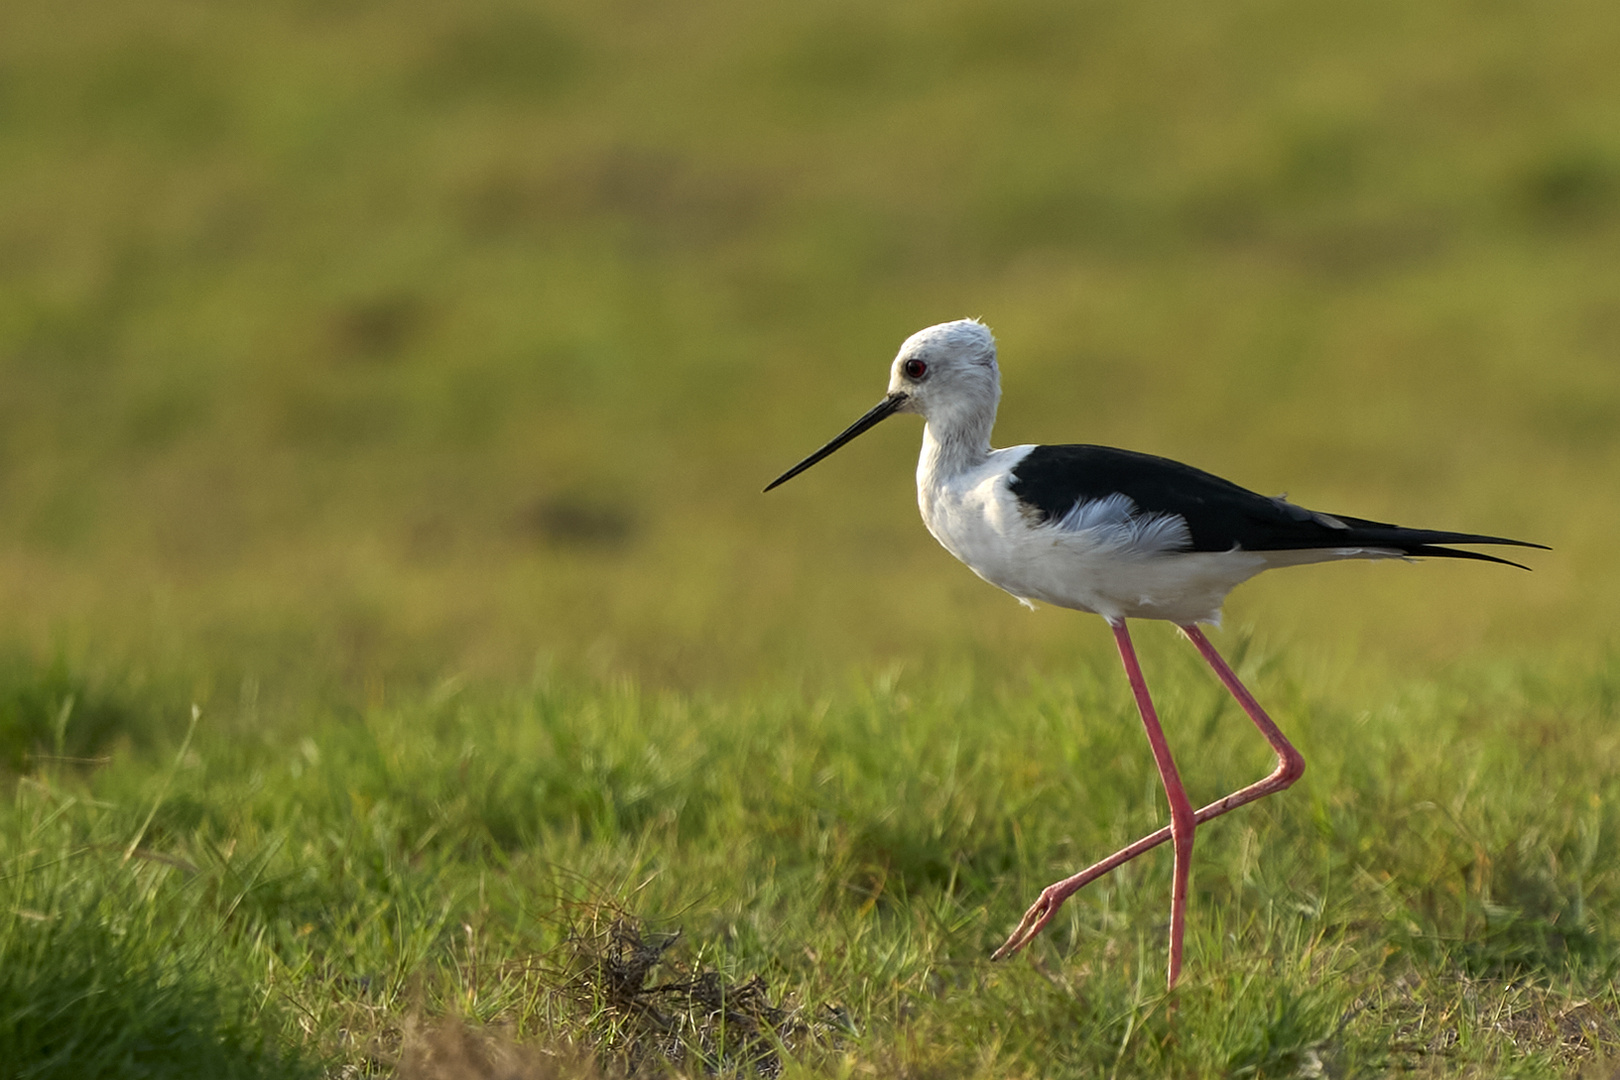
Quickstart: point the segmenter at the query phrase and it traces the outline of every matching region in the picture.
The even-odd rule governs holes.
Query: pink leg
[[[1189,624],[1180,627],[1220,680],[1255,724],[1278,756],[1278,764],[1272,773],[1265,778],[1204,808],[1198,816],[1200,822],[1219,815],[1246,803],[1287,788],[1301,777],[1305,769],[1305,759],[1286,739],[1245,686],[1241,683],[1196,624]]]
[[[1167,797],[1172,821],[1171,830],[1175,857],[1174,861],[1168,970],[1168,984],[1172,989],[1178,980],[1181,969],[1188,883],[1195,826],[1194,812],[1185,792],[1160,725],[1124,620],[1110,623],[1141,716]]]
[[[1286,739],[1194,623],[1180,627],[1271,745],[1279,760],[1276,769],[1265,778],[1202,808],[1194,816],[1196,824],[1201,824],[1250,802],[1289,787],[1302,775],[1305,767],[1304,759]],[[1002,959],[1020,950],[1050,922],[1063,902],[1081,888],[1133,858],[1172,838],[1174,828],[1166,826],[1069,878],[1049,886],[1027,912],[1011,936],[993,955],[993,959]]]

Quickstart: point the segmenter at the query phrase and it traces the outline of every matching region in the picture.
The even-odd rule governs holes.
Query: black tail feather
[[[1357,543],[1396,549],[1411,557],[1448,557],[1490,562],[1530,569],[1522,564],[1497,556],[1443,546],[1451,544],[1480,544],[1512,546],[1548,550],[1546,545],[1489,535],[1409,528],[1351,518],[1340,518],[1349,528],[1342,536]]]
[[[1417,544],[1401,548],[1407,555],[1413,557],[1446,557],[1491,562],[1515,567],[1526,570],[1532,569],[1520,563],[1489,554],[1428,544]],[[1513,545],[1546,549],[1544,545],[1510,541],[1488,541],[1496,543],[1509,543]]]

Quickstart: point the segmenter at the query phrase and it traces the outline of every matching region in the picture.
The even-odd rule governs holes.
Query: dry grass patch
[[[398,1076],[406,1080],[459,1080],[465,1078],[562,1080],[679,1075],[781,1076],[786,1062],[830,1047],[850,1024],[836,1008],[813,1010],[794,1005],[758,974],[736,980],[687,956],[680,933],[649,933],[639,920],[618,908],[591,905],[575,913],[577,919],[562,943],[548,954],[499,966],[494,978],[522,988],[512,998],[511,1018],[483,1026],[457,1017],[411,1018],[379,1041],[397,1045]],[[379,1053],[372,1059],[381,1065],[393,1054]]]

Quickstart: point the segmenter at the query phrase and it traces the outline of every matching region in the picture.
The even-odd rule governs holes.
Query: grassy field
[[[609,1075],[623,1069],[876,1077],[1602,1075],[1618,1061],[1620,568],[1620,68],[1620,15],[1607,4],[1085,5],[1039,1],[804,5],[271,0],[259,5],[17,1],[0,12],[0,1053],[24,1076]],[[1277,573],[1238,592],[1216,639],[1311,763],[1300,786],[1199,833],[1186,981],[1162,993],[1169,854],[1151,854],[1075,899],[1024,960],[985,959],[1043,884],[1165,820],[1151,759],[1101,622],[1059,611],[1027,612],[953,563],[917,522],[911,486],[917,430],[897,420],[768,498],[758,488],[877,400],[898,341],[922,325],[971,314],[997,330],[1007,391],[997,441],[1093,441],[1167,454],[1326,511],[1539,540],[1533,573],[1470,565],[1349,565]],[[1190,790],[1211,797],[1267,770],[1264,744],[1171,632],[1144,627],[1143,658]]]

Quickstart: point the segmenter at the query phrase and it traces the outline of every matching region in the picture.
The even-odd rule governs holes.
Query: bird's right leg
[[[1279,756],[1273,773],[1196,811],[1195,824],[1201,824],[1250,802],[1289,787],[1304,773],[1304,757],[1290,744],[1194,623],[1180,627]],[[1172,837],[1172,827],[1166,827],[1148,835],[1074,875],[1045,888],[1007,940],[991,957],[1000,960],[1019,951],[1049,923],[1063,902],[1086,885]]]
[[[1196,624],[1187,624],[1180,627],[1234,698],[1267,740],[1278,757],[1277,766],[1270,775],[1200,810],[1197,816],[1200,823],[1244,804],[1287,788],[1301,777],[1305,769],[1305,759],[1288,741],[1249,691],[1239,680]]]

